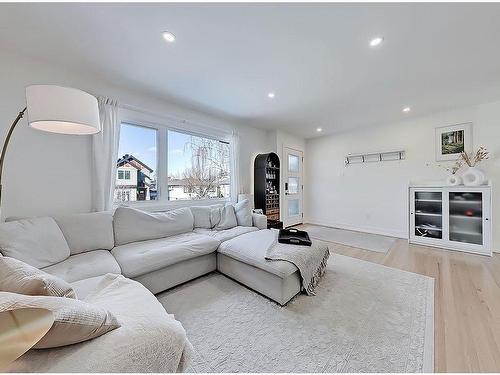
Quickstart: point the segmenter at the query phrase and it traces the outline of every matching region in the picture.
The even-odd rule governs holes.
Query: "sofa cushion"
[[[18,259],[37,268],[42,268],[62,261],[70,255],[70,250],[61,230],[53,218],[49,217],[41,217],[37,218],[24,219],[0,224],[0,251],[3,255]]]
[[[29,295],[49,296],[73,298],[77,298],[75,292],[69,283],[53,275],[47,273],[43,271],[14,258],[0,256],[0,290],[7,292]]]
[[[236,203],[234,206],[237,223],[238,226],[242,226],[251,227],[252,225],[252,211],[249,199],[245,199],[240,202]]]
[[[218,247],[218,252],[237,260],[271,273],[282,278],[286,278],[298,270],[294,264],[286,261],[267,261],[265,258],[267,251],[274,243],[275,237],[272,231],[267,229],[250,232],[224,242]]]
[[[150,213],[127,207],[118,207],[115,212],[113,221],[115,238],[115,245],[122,245],[133,242],[162,238],[192,231],[194,226],[194,220],[192,212],[189,208],[181,208],[166,212],[156,213]]]
[[[85,302],[111,311],[120,323],[121,327],[95,339],[58,349],[44,350],[30,350],[8,367],[16,372],[63,373],[71,372],[88,373],[139,373],[143,372],[156,373],[184,372],[190,363],[188,360],[193,352],[182,325],[166,312],[154,295],[138,282],[116,275],[106,275],[96,289],[85,298]]]
[[[219,231],[200,228],[195,228],[194,232],[210,236],[222,242],[226,241],[246,233],[247,233],[259,230],[255,227],[240,226],[236,226],[236,227],[224,230]]]
[[[152,240],[131,243],[115,247],[111,252],[121,267],[123,275],[127,277],[136,277],[165,267],[182,261],[210,253],[215,251],[220,243],[217,239],[204,235],[191,232],[160,239]]]
[[[69,258],[57,264],[42,269],[46,272],[52,274],[65,280],[70,283],[75,281],[102,275],[109,273],[117,274],[121,273],[120,267],[115,259],[108,250],[96,250],[70,256]]]
[[[217,230],[223,230],[232,228],[238,226],[234,207],[232,204],[226,204],[225,206],[219,209],[220,213],[220,221],[215,225],[214,229]]]
[[[113,221],[113,216],[111,212],[96,212],[92,213],[76,214],[58,217],[54,217],[61,230],[70,248],[71,255],[73,255],[92,250],[103,249],[111,250],[114,246]]]
[[[49,330],[33,347],[38,349],[59,347],[73,344],[89,340],[102,335],[121,326],[116,318],[107,310],[76,299],[55,297],[51,296],[29,296],[20,294],[4,292],[0,292],[0,312],[22,308],[41,308],[46,309],[52,312],[54,317],[54,322]]]

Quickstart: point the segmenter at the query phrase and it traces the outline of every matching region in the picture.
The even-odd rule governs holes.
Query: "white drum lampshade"
[[[98,104],[97,100],[93,95],[77,89],[52,85],[31,85],[26,88],[26,94],[28,121],[29,125],[33,128],[49,132],[56,133],[78,135],[88,135],[100,132],[100,126]]]

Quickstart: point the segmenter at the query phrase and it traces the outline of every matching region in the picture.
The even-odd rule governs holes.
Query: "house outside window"
[[[115,184],[115,202],[122,202],[147,201],[156,199],[156,185],[155,181],[156,175],[157,154],[156,150],[157,136],[157,130],[145,127],[127,124],[123,123],[121,126],[119,149],[119,157],[116,163],[117,173],[117,178]]]

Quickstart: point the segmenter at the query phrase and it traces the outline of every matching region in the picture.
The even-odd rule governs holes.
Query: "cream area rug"
[[[304,225],[304,230],[308,232],[311,238],[317,239],[325,241],[338,243],[344,245],[377,252],[385,253],[393,246],[397,239],[393,237],[354,231],[328,227],[313,225]]]
[[[316,296],[299,295],[283,307],[218,273],[213,273],[158,295],[159,300],[169,313],[173,314],[182,323],[195,350],[191,372],[433,372],[433,303],[434,279],[352,258],[335,254],[330,258],[327,270],[316,291]]]

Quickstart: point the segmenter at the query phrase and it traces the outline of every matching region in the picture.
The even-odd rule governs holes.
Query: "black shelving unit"
[[[279,227],[282,225],[280,221],[280,161],[278,155],[272,152],[271,153],[261,154],[257,155],[254,162],[254,204],[256,209],[262,209],[268,220],[268,227]]]

